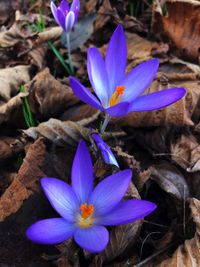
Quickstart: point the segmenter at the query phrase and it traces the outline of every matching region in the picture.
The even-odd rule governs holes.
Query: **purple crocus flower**
[[[98,133],[94,133],[93,132],[92,137],[94,140],[96,144],[96,145],[99,149],[105,162],[105,163],[114,165],[118,167],[119,169],[119,166],[115,157],[109,146],[106,144]]]
[[[72,29],[76,21],[77,21],[79,9],[80,9],[80,4],[79,0],[73,0],[73,1],[70,8],[66,0],[62,0],[58,8],[56,6],[52,0],[51,5],[51,10],[56,22],[61,26],[66,33],[69,33]]]
[[[54,218],[42,220],[35,223],[28,228],[26,232],[27,237],[34,242],[45,244],[54,244],[62,242],[74,236],[75,241],[84,249],[93,253],[102,251],[107,246],[109,239],[109,234],[105,226],[109,225],[112,226],[130,223],[142,218],[150,213],[156,208],[155,204],[148,201],[140,200],[129,200],[123,201],[122,199],[130,184],[132,173],[129,169],[121,171],[106,178],[102,181],[93,189],[93,173],[91,157],[84,141],[80,141],[74,160],[72,168],[72,187],[60,180],[53,178],[41,178],[41,185],[48,199],[55,210],[60,214],[62,218]]]
[[[177,101],[185,95],[186,91],[184,88],[175,88],[167,89],[157,92],[148,94],[141,96],[141,95],[150,85],[155,76],[158,69],[159,63],[159,59],[151,59],[139,65],[126,75],[125,72],[126,68],[127,52],[126,40],[122,26],[119,24],[112,36],[108,46],[104,61],[97,48],[89,48],[87,56],[87,66],[88,76],[97,98],[86,88],[73,77],[70,77],[70,84],[76,96],[84,102],[105,112],[110,116],[121,116],[125,115],[129,112],[133,112],[148,111],[163,108]]]

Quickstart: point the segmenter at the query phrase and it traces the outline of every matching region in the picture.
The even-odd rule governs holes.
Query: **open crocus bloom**
[[[105,163],[114,165],[118,167],[119,169],[119,166],[115,157],[109,146],[106,144],[98,133],[94,133],[93,132],[92,137],[94,140],[96,144],[96,145],[100,151],[105,162]]]
[[[56,21],[63,29],[66,33],[69,33],[72,29],[76,21],[77,21],[79,9],[80,9],[80,4],[79,0],[73,0],[73,1],[70,8],[66,0],[62,0],[58,8],[57,8],[52,0],[51,5],[51,10],[54,17]]]
[[[55,210],[60,214],[62,218],[54,218],[42,220],[35,223],[28,228],[26,232],[27,237],[34,242],[45,244],[53,244],[62,242],[74,236],[75,241],[83,248],[91,252],[100,252],[107,246],[109,239],[109,234],[105,226],[110,225],[110,226],[130,223],[142,218],[150,213],[156,208],[155,204],[147,201],[139,200],[130,200],[122,201],[123,196],[127,190],[131,180],[131,170],[127,170],[121,171],[106,178],[102,181],[93,189],[93,173],[91,157],[84,141],[80,141],[74,160],[72,168],[72,187],[60,180],[53,178],[42,178],[41,183],[42,187],[48,199]]]
[[[96,48],[88,48],[87,69],[89,78],[94,91],[97,95],[98,99],[86,88],[74,78],[70,76],[70,84],[76,96],[84,102],[105,112],[111,116],[121,116],[125,115],[129,112],[136,111],[136,112],[153,110],[162,108],[171,104],[177,101],[184,96],[186,92],[184,88],[172,88],[149,94],[142,96],[140,96],[150,85],[158,69],[159,63],[158,59],[151,59],[139,65],[135,68],[127,75],[125,75],[127,52],[126,41],[123,29],[121,25],[119,25],[114,32],[108,45],[105,59],[104,61],[99,52]]]

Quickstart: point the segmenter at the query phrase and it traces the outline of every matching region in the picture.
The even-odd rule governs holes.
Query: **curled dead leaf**
[[[0,199],[0,222],[10,215],[18,211],[22,205],[24,200],[29,198],[34,192],[38,190],[37,182],[44,174],[41,168],[43,166],[45,157],[45,146],[42,139],[38,139],[30,146],[28,150],[25,158],[21,167],[19,171],[16,175],[13,181],[3,194]]]
[[[54,143],[58,145],[64,146],[67,144],[69,144],[73,146],[77,144],[81,138],[88,140],[90,134],[90,130],[86,128],[75,122],[69,121],[62,121],[55,119],[51,119],[48,121],[40,124],[36,127],[32,127],[28,129],[23,131],[26,135],[34,139],[36,139],[40,136],[42,136],[46,138]]]

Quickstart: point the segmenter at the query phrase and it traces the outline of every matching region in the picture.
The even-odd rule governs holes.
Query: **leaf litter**
[[[59,50],[61,55],[66,58],[66,49],[61,45],[66,44],[60,27],[56,26],[50,14],[48,3],[41,1],[3,1],[0,10],[0,22],[2,26],[0,34],[0,80],[1,84],[0,97],[0,166],[1,170],[0,183],[0,226],[0,266],[81,266],[148,266],[175,266],[198,267],[200,263],[199,229],[200,215],[199,201],[200,197],[199,184],[200,159],[199,142],[199,105],[200,101],[199,80],[200,75],[199,60],[199,1],[182,0],[172,1],[136,1],[87,1],[81,0],[80,18],[72,35],[71,43],[77,78],[90,89],[86,67],[86,52],[88,47],[97,46],[105,55],[107,44],[113,30],[119,22],[123,25],[127,39],[128,53],[127,72],[140,63],[153,57],[160,58],[159,70],[147,93],[160,91],[165,88],[176,87],[185,87],[188,95],[177,103],[164,109],[149,112],[131,113],[126,116],[113,118],[104,139],[112,148],[121,169],[131,168],[133,173],[132,183],[125,198],[147,199],[156,203],[158,207],[156,211],[143,220],[127,225],[110,228],[110,243],[104,252],[94,255],[80,250],[72,240],[50,248],[45,246],[40,248],[36,245],[29,245],[24,235],[25,227],[53,212],[49,204],[44,201],[39,182],[41,177],[46,176],[56,177],[69,182],[70,172],[75,150],[80,139],[86,140],[92,154],[96,175],[96,182],[117,171],[113,166],[106,165],[96,153],[91,141],[91,129],[99,129],[99,119],[103,121],[103,116],[94,108],[80,102],[74,94],[69,85],[68,75],[47,44],[50,40]],[[26,97],[37,125],[27,128],[23,115],[23,101]],[[40,17],[40,9],[44,12],[45,27],[43,32],[36,32],[34,26]],[[17,235],[10,233],[10,225],[19,230],[21,249],[15,246]],[[13,14],[8,17],[8,5]],[[20,92],[20,86],[24,86],[25,92]]]

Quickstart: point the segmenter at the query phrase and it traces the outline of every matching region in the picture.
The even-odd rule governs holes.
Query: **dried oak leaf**
[[[23,131],[26,135],[34,139],[36,139],[40,136],[42,136],[46,138],[56,144],[62,146],[66,146],[66,144],[69,144],[73,146],[77,144],[81,138],[88,140],[90,134],[90,130],[75,122],[69,121],[62,121],[55,119],[51,119],[48,121],[40,124],[36,127],[32,127],[28,129]]]
[[[40,138],[33,143],[29,148],[19,171],[16,175],[13,181],[3,194],[0,199],[0,222],[2,222],[5,218],[18,211],[22,204],[24,200],[29,198],[32,194],[38,190],[38,186],[37,183],[39,179],[45,175],[41,169],[44,163],[45,157],[45,146],[42,139]]]
[[[26,85],[27,91],[30,91],[29,98],[28,96],[31,109],[35,116],[40,120],[46,120],[51,117],[55,117],[63,112],[69,107],[78,102],[78,100],[74,94],[71,88],[66,85],[64,85],[53,77],[50,73],[48,68],[45,69],[38,73],[31,82]]]
[[[193,0],[169,0],[165,2],[164,6],[160,6],[159,1],[156,1],[156,4],[154,14],[154,22],[153,26],[154,30],[161,39],[167,39],[169,42],[173,51],[178,55],[190,61],[192,60],[199,61],[200,53],[200,36],[199,32],[200,22],[200,2]],[[166,15],[164,15],[162,10],[166,10]]]
[[[196,225],[196,232],[194,238],[185,241],[183,245],[180,245],[174,253],[172,257],[167,259],[155,266],[158,267],[169,267],[167,266],[174,267],[196,267],[200,266],[200,201],[194,198],[190,199],[190,207],[193,220]]]
[[[177,142],[171,144],[170,147],[171,156],[172,160],[185,169],[189,172],[196,172],[200,170],[200,146],[198,142],[194,136],[190,134],[191,135],[181,135],[179,139],[175,141]]]
[[[18,92],[19,92],[19,86],[26,83],[30,81],[30,66],[20,65],[15,67],[2,69],[0,71],[0,82],[1,86],[0,95],[0,105],[5,103],[13,96]]]

